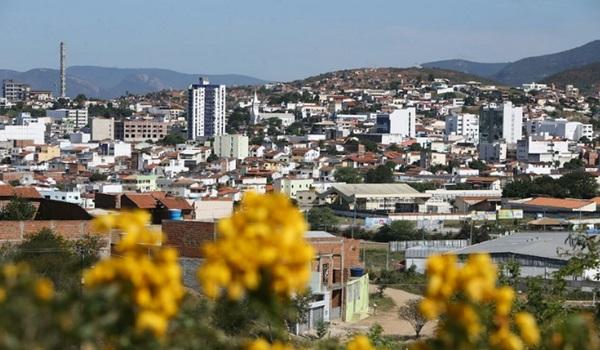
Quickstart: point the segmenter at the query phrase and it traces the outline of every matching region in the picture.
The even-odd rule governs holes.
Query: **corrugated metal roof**
[[[335,238],[336,236],[325,231],[306,231],[304,237],[307,238]]]
[[[336,184],[331,187],[346,197],[350,197],[354,196],[359,197],[375,197],[379,196],[386,197],[402,196],[411,197],[430,197],[429,194],[419,192],[413,188],[406,184],[400,183],[388,183],[384,184]]]
[[[492,254],[509,253],[547,258],[551,259],[568,260],[568,257],[560,255],[559,251],[563,252],[572,249],[566,241],[571,232],[563,231],[537,231],[533,232],[521,232],[476,244],[468,247],[452,251],[451,254],[466,255],[474,253],[488,253]]]

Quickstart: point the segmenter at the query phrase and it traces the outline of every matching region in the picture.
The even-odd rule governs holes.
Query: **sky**
[[[283,81],[296,79],[338,69],[365,67],[406,67],[430,61],[458,58],[484,62],[502,62],[565,50],[600,38],[600,0],[594,0],[384,0],[164,0],[0,0],[0,69],[28,70],[34,68],[58,68],[58,42],[65,41],[68,52],[68,65],[92,65],[137,68],[165,68],[187,73],[222,74],[228,73],[243,74],[268,80]]]

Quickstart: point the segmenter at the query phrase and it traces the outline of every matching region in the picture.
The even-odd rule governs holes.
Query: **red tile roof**
[[[165,208],[170,209],[175,209],[190,210],[193,208],[192,207],[185,199],[181,198],[170,197],[166,197],[162,199],[159,199],[159,201]]]
[[[133,194],[127,193],[122,196],[126,197],[138,207],[138,208],[143,209],[152,209],[156,208],[156,199],[150,194]]]

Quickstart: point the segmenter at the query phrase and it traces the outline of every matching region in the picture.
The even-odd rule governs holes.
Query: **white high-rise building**
[[[226,106],[225,102],[226,98],[226,90],[225,85],[210,84],[207,79],[201,78],[199,84],[191,84],[188,90],[188,113],[187,117],[188,125],[188,139],[195,140],[204,137],[210,137],[225,134],[226,116]]]
[[[413,106],[408,108],[396,109],[390,114],[377,114],[376,125],[376,132],[383,134],[395,134],[407,137],[414,138],[416,134],[415,124],[416,122],[416,110]]]
[[[472,114],[453,114],[446,117],[445,123],[446,135],[449,136],[457,135],[458,136],[463,136],[465,141],[474,144],[478,144],[479,140],[479,116]]]
[[[494,143],[503,140],[509,145],[516,145],[517,141],[522,139],[523,115],[523,107],[514,107],[511,102],[506,102],[500,107],[494,104],[482,107],[480,114],[480,123],[479,127],[480,131],[480,143]]]

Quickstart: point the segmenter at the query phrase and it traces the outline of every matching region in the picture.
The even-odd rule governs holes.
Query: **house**
[[[316,256],[311,266],[311,271],[310,289],[316,298],[309,305],[308,323],[301,325],[296,325],[295,333],[302,333],[310,329],[314,329],[319,322],[340,319],[348,322],[362,319],[368,317],[369,297],[368,287],[369,283],[368,275],[364,273],[360,259],[360,241],[336,236],[323,231],[307,231],[304,236],[316,251]]]
[[[285,177],[281,177],[283,178],[276,179],[273,184],[275,191],[281,192],[287,194],[290,198],[297,199],[297,191],[305,191],[309,190],[314,182],[312,178],[303,178]]]
[[[335,184],[320,196],[324,198],[328,197],[328,200],[334,208],[341,210],[352,211],[408,212],[416,212],[419,204],[421,204],[432,195],[419,192],[406,184],[394,183],[386,184]]]

